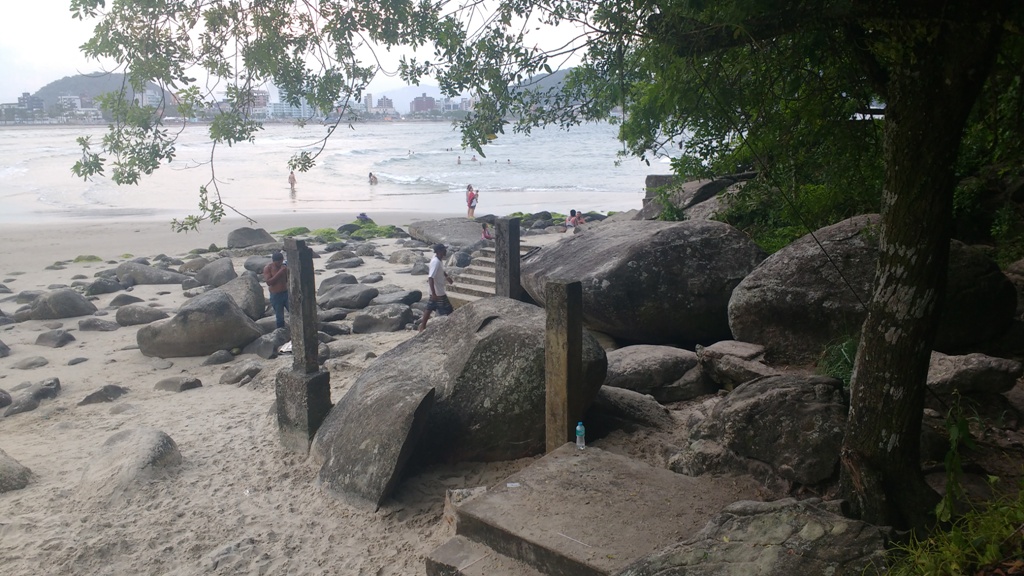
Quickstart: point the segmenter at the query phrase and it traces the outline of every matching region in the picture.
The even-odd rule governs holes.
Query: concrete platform
[[[757,500],[757,483],[750,477],[687,477],[593,447],[580,451],[572,444],[566,444],[482,495],[458,507],[458,535],[486,546],[498,553],[529,565],[544,575],[594,576],[614,574],[635,560],[696,533],[726,505],[736,500]],[[434,572],[451,574],[471,572]]]

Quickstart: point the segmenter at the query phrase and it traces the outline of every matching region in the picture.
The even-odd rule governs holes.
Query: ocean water
[[[617,156],[622,146],[615,138],[615,126],[594,123],[565,131],[550,129],[535,131],[532,135],[506,134],[484,147],[485,157],[460,147],[460,136],[450,123],[438,122],[397,122],[342,125],[326,144],[312,171],[297,174],[296,192],[289,191],[287,161],[295,152],[318,150],[327,131],[323,125],[267,125],[253,143],[217,146],[211,166],[211,145],[205,126],[189,126],[179,135],[176,158],[136,185],[119,187],[104,176],[85,181],[72,175],[71,167],[81,154],[75,138],[89,135],[95,143],[101,140],[106,128],[89,126],[0,128],[0,222],[29,222],[68,219],[168,219],[196,213],[199,187],[215,180],[223,202],[250,216],[284,212],[332,213],[383,212],[464,213],[464,190],[469,183],[481,192],[477,215],[548,210],[621,211],[641,207],[646,175],[669,173],[668,160],[646,164],[635,158]],[[378,177],[378,185],[368,184],[371,171]]]

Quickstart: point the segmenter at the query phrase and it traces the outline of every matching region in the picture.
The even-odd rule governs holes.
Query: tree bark
[[[866,521],[905,529],[927,525],[939,496],[926,485],[920,466],[919,444],[928,366],[947,274],[953,197],[956,181],[954,168],[965,123],[993,63],[1001,38],[997,18],[984,25],[950,22],[894,24],[886,30],[893,41],[876,50],[876,57],[890,68],[885,127],[886,170],[875,289],[863,327],[851,384],[851,408],[841,456],[841,491],[854,510]]]

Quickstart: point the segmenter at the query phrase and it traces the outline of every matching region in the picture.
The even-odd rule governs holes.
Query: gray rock
[[[376,455],[374,447],[391,434],[392,409],[402,404],[402,429],[396,440],[405,445],[405,425],[420,406],[434,389],[434,400],[411,461],[425,464],[441,462],[510,460],[544,452],[545,437],[544,311],[540,308],[505,298],[493,297],[460,307],[444,322],[431,324],[425,332],[380,356],[361,373],[338,404],[332,409],[314,438],[310,454],[315,463],[342,462],[353,470],[361,470],[378,478],[401,473],[401,452]],[[604,379],[607,365],[604,353],[589,334],[584,334],[582,410],[586,410]],[[345,482],[330,480],[331,471],[321,468],[320,480],[329,486],[345,486]]]
[[[157,390],[168,391],[178,393],[197,388],[202,387],[201,380],[195,377],[189,376],[177,376],[173,377],[165,378],[156,383],[155,388]]]
[[[389,263],[394,264],[414,264],[427,262],[428,260],[422,251],[408,248],[404,248],[393,251],[388,258]]]
[[[427,275],[429,272],[429,268],[426,262],[418,262],[414,263],[409,273],[412,275]]]
[[[711,415],[691,431],[691,444],[679,454],[670,459],[670,469],[693,476],[711,472],[740,473],[751,470],[733,468],[737,463],[747,461],[766,463],[781,479],[802,484],[814,484],[832,477],[838,466],[839,452],[846,426],[847,409],[842,392],[842,382],[828,377],[781,375],[750,381],[738,387],[714,407]],[[718,444],[723,451],[713,445]]]
[[[230,257],[220,258],[209,263],[203,267],[196,273],[195,278],[200,284],[213,286],[217,287],[222,286],[238,277]]]
[[[788,498],[772,502],[739,501],[726,507],[697,534],[688,539],[635,562],[620,572],[618,576],[745,576],[753,574],[776,575],[815,575],[854,576],[885,571],[885,545],[891,536],[884,529],[856,520],[843,517],[839,512],[837,503],[825,503],[816,498],[800,501]]]
[[[358,267],[365,263],[361,257],[350,257],[352,258],[338,259],[333,259],[326,264],[325,267],[330,270],[337,269],[345,269]]]
[[[55,378],[48,378],[43,381],[31,384],[19,394],[7,408],[3,415],[6,417],[21,413],[32,411],[39,407],[41,401],[55,398],[61,393],[61,387],[59,379]]]
[[[381,282],[384,278],[383,274],[379,273],[373,273],[366,275],[359,278],[359,283],[365,284],[369,284]]]
[[[271,359],[277,357],[279,348],[284,344],[291,340],[289,328],[285,327],[283,328],[277,328],[272,332],[263,335],[247,345],[243,349],[243,353],[250,354],[255,354],[265,359]]]
[[[28,290],[19,292],[15,298],[15,302],[18,304],[30,304],[46,292],[42,290]]]
[[[167,470],[178,466],[182,460],[178,447],[171,437],[162,431],[150,428],[139,428],[119,431],[108,438],[87,461],[78,491],[84,498],[93,499],[97,497],[114,500],[137,487],[156,482],[164,478]]]
[[[241,227],[230,232],[227,239],[227,246],[229,249],[246,248],[253,246],[275,242],[275,238],[264,229],[260,228]]]
[[[522,261],[522,285],[535,301],[544,303],[547,281],[552,278],[582,282],[584,323],[587,327],[627,341],[678,345],[686,347],[732,338],[727,310],[732,289],[764,258],[764,254],[745,234],[726,224],[708,221],[662,222],[637,221],[603,223],[584,234],[571,237],[546,247]]]
[[[115,308],[135,303],[145,302],[143,299],[129,294],[119,294],[113,298],[109,304],[109,307]]]
[[[48,364],[48,360],[46,358],[39,356],[33,356],[35,357],[30,357],[19,360],[11,365],[12,368],[22,370],[28,370],[44,366]]]
[[[229,295],[250,319],[257,320],[263,317],[267,306],[267,300],[263,289],[255,275],[246,273],[227,282],[216,289]]]
[[[927,381],[929,386],[935,393],[945,395],[951,394],[955,391],[961,394],[988,393],[1003,393],[1013,389],[1017,381],[1024,373],[1024,367],[1019,361],[988,356],[977,353],[960,356],[950,356],[934,351],[931,357]]]
[[[31,470],[21,464],[1,449],[0,450],[0,493],[4,493],[25,488],[31,480],[32,476]]]
[[[224,364],[233,361],[234,357],[229,350],[218,350],[210,355],[202,364],[204,366]]]
[[[606,385],[601,387],[596,396],[592,407],[587,413],[587,417],[592,420],[596,418],[608,418],[616,422],[616,428],[621,428],[623,423],[633,423],[663,429],[671,429],[675,422],[669,410],[660,404],[654,397],[623,388],[617,388]],[[587,431],[591,431],[592,427],[588,424]]]
[[[59,319],[90,315],[97,311],[96,306],[82,295],[70,288],[65,288],[43,293],[32,302],[31,318],[35,320]]]
[[[713,383],[714,387],[731,391],[737,386],[754,379],[778,374],[778,371],[763,363],[764,350],[763,346],[735,341],[721,341],[710,346],[697,348],[696,354],[701,367],[702,374],[706,381]]]
[[[670,202],[680,210],[684,210],[708,200],[736,183],[736,179],[726,177],[710,180],[704,179],[687,182],[674,187],[670,195]],[[634,218],[638,220],[654,220],[658,218],[664,208],[659,198],[655,197],[648,201]]]
[[[370,305],[400,304],[411,305],[422,300],[422,292],[418,290],[407,291],[401,290],[384,294],[380,294],[371,301]]]
[[[690,351],[674,347],[651,345],[632,345],[607,352],[608,370],[605,386],[628,389],[643,394],[650,395],[659,402],[666,403],[690,399],[716,391],[716,387],[702,378],[696,354]]]
[[[100,389],[90,394],[77,404],[80,406],[99,403],[113,402],[112,401],[127,393],[130,390],[116,385],[109,384],[104,386]]]
[[[185,262],[179,267],[178,272],[184,274],[194,274],[199,271],[209,263],[210,261],[202,257],[196,257]]]
[[[12,397],[9,392],[8,392],[0,388],[0,408],[4,408],[8,406],[13,402]]]
[[[84,293],[86,296],[106,294],[120,291],[125,288],[114,278],[98,278],[89,284]]]
[[[774,363],[808,363],[817,359],[825,345],[858,333],[866,315],[863,304],[871,300],[878,254],[878,215],[861,215],[824,228],[801,238],[766,259],[737,286],[729,303],[729,322],[734,339],[766,345],[768,359]],[[991,339],[1009,327],[1016,305],[1016,297],[1012,284],[984,254],[953,240],[951,246],[949,274],[941,321],[934,348],[948,354]],[[822,254],[823,247],[829,258]]]
[[[262,364],[259,360],[253,359],[247,359],[227,369],[220,379],[220,384],[239,384],[246,380],[250,380],[258,374],[262,369]]]
[[[329,291],[331,288],[342,285],[353,285],[358,283],[358,281],[354,275],[346,273],[339,273],[322,280],[317,290],[317,295],[319,296]]]
[[[135,262],[123,262],[117,268],[117,278],[122,285],[131,286],[143,284],[180,284],[189,277],[173,271],[154,267]]]
[[[379,291],[371,286],[358,285],[342,285],[334,287],[317,298],[317,304],[324,309],[337,308],[360,309],[366,307],[372,299],[379,295]]]
[[[35,345],[45,346],[53,348],[60,348],[76,340],[75,337],[65,330],[51,330],[40,334],[35,341]]]
[[[147,324],[170,317],[167,313],[162,310],[139,304],[132,304],[119,307],[115,316],[116,322],[122,326],[130,326]]]
[[[121,327],[119,323],[94,317],[81,320],[78,323],[79,330],[84,332],[89,331],[113,331],[117,330]]]
[[[340,309],[332,309],[328,310],[317,310],[317,314],[318,322],[322,323],[329,322],[333,322],[343,320],[347,317],[348,313],[347,311]]]
[[[257,274],[261,274],[267,265],[272,262],[272,257],[268,255],[255,255],[247,258],[244,263],[243,266],[246,270]]]
[[[0,341],[0,358],[9,357],[11,349],[2,341]]]
[[[414,314],[407,304],[385,304],[384,305],[370,306],[351,316],[352,322],[352,334],[362,334],[384,332],[394,332],[404,330],[405,326],[413,321]]]
[[[205,356],[219,350],[242,347],[259,337],[263,333],[227,293],[215,290],[187,302],[172,318],[144,326],[136,333],[140,350],[144,355],[164,358],[190,356]]]

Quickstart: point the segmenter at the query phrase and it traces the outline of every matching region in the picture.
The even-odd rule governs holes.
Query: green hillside
[[[119,73],[95,73],[72,76],[68,76],[50,83],[38,90],[34,95],[42,99],[44,104],[44,109],[48,110],[57,103],[60,96],[78,96],[94,98],[102,94],[119,90],[125,81],[124,75]],[[165,92],[165,102],[172,102],[170,93]],[[150,83],[150,88],[155,91],[160,91],[159,86]],[[134,93],[128,85],[128,94],[134,98]]]

